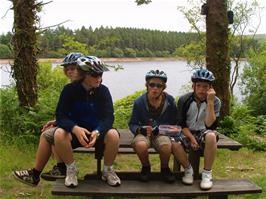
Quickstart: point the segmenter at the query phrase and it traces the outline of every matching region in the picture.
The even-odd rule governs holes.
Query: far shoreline
[[[179,57],[140,57],[132,58],[125,57],[121,58],[100,58],[105,62],[134,62],[151,61],[185,61],[186,59]],[[37,60],[41,63],[46,62],[57,63],[61,63],[63,60],[63,58],[41,58]],[[13,59],[0,59],[0,64],[11,64],[13,63]]]

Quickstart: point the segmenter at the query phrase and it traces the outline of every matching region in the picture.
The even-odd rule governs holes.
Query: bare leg
[[[207,170],[211,170],[212,168],[213,163],[216,155],[217,148],[217,144],[216,137],[215,133],[211,132],[210,132],[206,134],[205,138],[205,142],[204,157],[204,168]]]
[[[119,144],[119,136],[118,132],[114,129],[110,129],[105,136],[104,141],[105,145],[104,156],[104,165],[109,166],[111,166],[113,163],[115,159],[118,152]]]
[[[172,145],[172,150],[175,157],[181,164],[183,167],[184,168],[188,168],[190,164],[188,160],[187,154],[186,153],[181,143],[177,142],[173,142]]]
[[[58,128],[55,133],[54,135],[55,143],[55,150],[57,155],[62,159],[65,164],[69,164],[73,162],[74,161],[72,148],[71,144],[71,140],[72,138],[70,133],[68,133],[62,129],[60,128]]]
[[[39,171],[42,171],[45,166],[47,163],[51,155],[51,145],[48,143],[43,135],[44,134],[41,134],[38,149],[36,155],[35,166],[34,168]]]
[[[164,168],[168,167],[169,162],[171,154],[172,148],[171,150],[171,145],[165,144],[166,145],[162,145],[159,150],[160,159],[161,163],[161,167]]]
[[[143,166],[148,166],[150,165],[149,158],[148,148],[149,148],[146,142],[144,141],[138,141],[140,142],[136,142],[133,147],[140,161]]]

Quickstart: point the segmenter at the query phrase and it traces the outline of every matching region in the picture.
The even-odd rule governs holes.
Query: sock
[[[109,171],[113,169],[113,168],[112,164],[111,166],[108,166],[104,165],[103,168],[103,172],[105,172]]]
[[[61,162],[57,163],[57,166],[61,173],[65,173],[66,171],[66,164],[64,162]]]
[[[66,164],[66,168],[69,169],[76,169],[76,164],[74,160],[72,163],[68,164]]]
[[[33,172],[33,176],[35,179],[39,179],[40,175],[42,171],[37,170],[34,168],[32,170]]]
[[[188,170],[192,169],[193,171],[193,169],[191,164],[188,164],[190,165],[186,168],[183,169]]]

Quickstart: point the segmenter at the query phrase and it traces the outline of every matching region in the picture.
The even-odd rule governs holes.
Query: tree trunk
[[[36,15],[38,5],[35,4],[35,0],[13,0],[14,18],[14,36],[12,41],[14,53],[14,64],[12,67],[12,75],[16,82],[16,87],[19,100],[21,106],[33,107],[37,101],[37,74],[38,68],[36,54],[37,56],[36,37],[36,28],[35,24],[38,19]]]
[[[230,63],[228,47],[228,29],[227,8],[227,4],[226,0],[207,0],[207,7],[208,9],[206,17],[206,58],[207,68],[215,74],[216,80],[214,84],[214,88],[216,92],[218,97],[222,100],[221,116],[222,118],[229,114],[230,106],[230,95],[229,91],[230,73]]]

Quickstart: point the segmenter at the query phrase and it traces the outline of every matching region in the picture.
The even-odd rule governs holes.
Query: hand
[[[75,134],[78,140],[83,147],[89,148],[90,146],[90,142],[91,142],[90,138],[92,133],[87,130],[87,129],[80,127],[76,125],[76,127],[75,125],[72,131],[74,135]]]
[[[216,93],[214,89],[211,87],[207,92],[207,102],[214,102],[215,97]]]
[[[191,143],[191,148],[195,151],[199,149],[199,145],[194,137],[192,137],[190,141]]]
[[[147,134],[148,137],[151,137],[152,135],[153,128],[150,126],[146,126]]]
[[[97,138],[97,134],[94,130],[91,134],[90,139],[90,143],[89,141],[88,148],[89,148],[93,146],[94,146],[95,142],[96,143]]]
[[[44,131],[50,128],[55,127],[56,121],[54,120],[50,120],[52,121],[49,121],[42,127],[41,132],[45,132]]]

